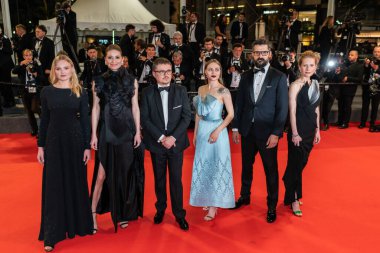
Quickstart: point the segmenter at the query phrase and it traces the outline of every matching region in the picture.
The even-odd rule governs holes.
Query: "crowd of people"
[[[35,37],[28,35],[24,25],[15,26],[20,40],[17,47],[18,63],[13,69],[24,85],[23,101],[28,114],[32,136],[38,136],[38,161],[43,165],[41,225],[39,239],[44,241],[44,251],[52,251],[57,243],[68,237],[98,233],[97,215],[110,212],[115,231],[127,228],[130,221],[143,216],[144,190],[144,149],[149,150],[154,174],[154,186],[156,197],[154,223],[159,224],[163,222],[167,205],[166,183],[168,170],[172,212],[180,228],[185,231],[189,230],[183,200],[182,171],[184,150],[191,145],[186,132],[193,117],[188,92],[198,93],[192,100],[195,110],[193,144],[195,148],[189,204],[206,210],[205,221],[215,220],[219,208],[237,209],[250,204],[254,164],[258,152],[262,160],[266,177],[267,195],[267,223],[273,223],[277,218],[276,210],[279,198],[278,143],[285,130],[288,142],[288,160],[283,180],[285,187],[284,205],[289,205],[294,215],[301,218],[302,174],[314,145],[320,142],[320,116],[324,122],[323,131],[329,128],[329,113],[335,98],[339,101],[338,128],[347,128],[350,120],[351,106],[357,86],[341,85],[320,91],[317,72],[320,61],[325,63],[329,54],[306,51],[298,56],[294,47],[298,44],[297,11],[285,23],[285,46],[289,47],[288,53],[279,60],[265,38],[254,41],[251,54],[243,55],[249,30],[243,13],[239,13],[238,18],[231,26],[230,39],[226,34],[226,18],[221,14],[215,27],[215,38],[206,37],[204,25],[198,21],[198,13],[190,13],[187,22],[179,26],[172,39],[166,34],[163,21],[152,20],[148,42],[135,37],[135,27],[129,23],[119,45],[109,45],[104,52],[94,45],[87,45],[78,55],[85,65],[79,78],[71,54],[62,52],[55,56],[53,43],[46,35],[46,29],[42,24],[35,28]],[[380,47],[376,46],[371,59],[366,59],[364,64],[358,63],[358,50],[350,49],[347,62],[329,72],[327,78],[338,83],[363,83],[376,84],[380,71]],[[363,109],[360,129],[366,125],[369,104],[372,103],[370,132],[379,131],[375,124],[380,95],[369,85],[363,85]],[[235,144],[241,143],[241,185],[239,197],[235,199],[228,128],[232,130],[232,139]],[[90,148],[95,149],[95,165],[91,189],[89,194],[86,177],[86,166],[91,156]],[[333,36],[331,30],[332,18],[328,17],[320,33]],[[4,54],[11,50],[10,40],[4,40],[0,52]],[[333,37],[320,44],[322,49],[330,51]],[[39,114],[41,121],[38,128],[35,113]],[[324,105],[320,111],[322,96]],[[232,51],[227,50],[230,42]]]

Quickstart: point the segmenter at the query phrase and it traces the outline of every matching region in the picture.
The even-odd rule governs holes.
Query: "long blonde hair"
[[[70,79],[71,89],[72,93],[76,95],[78,97],[80,97],[82,91],[82,87],[79,82],[72,60],[66,55],[62,54],[58,54],[54,59],[52,64],[50,73],[49,78],[50,82],[53,86],[55,84],[59,81],[58,80],[55,74],[55,69],[58,62],[62,60],[67,62],[71,65],[72,69],[72,75]]]

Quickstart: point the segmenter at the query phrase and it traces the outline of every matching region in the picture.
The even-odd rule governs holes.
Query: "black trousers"
[[[357,88],[357,86],[353,86],[351,85],[347,86],[341,85],[340,88],[340,98],[338,104],[338,117],[341,121],[342,124],[348,124],[350,120],[352,108],[351,109],[352,104]]]
[[[183,208],[183,197],[182,174],[183,156],[183,152],[178,153],[174,153],[170,151],[170,150],[164,153],[157,153],[151,152],[151,156],[154,174],[155,186],[155,190],[157,201],[155,205],[158,212],[165,212],[167,205],[166,180],[167,176],[167,166],[169,171],[169,182],[172,211],[176,218],[185,218],[186,212]]]
[[[38,127],[36,118],[33,109],[36,110],[33,107],[39,106],[39,94],[35,93],[29,93],[25,90],[24,90],[22,95],[22,99],[24,107],[27,113],[28,119],[31,129],[31,131],[37,133],[38,131]],[[38,113],[39,114],[40,114],[39,110]]]
[[[302,198],[302,173],[308,161],[309,156],[311,151],[313,147],[314,136],[307,137],[301,137],[304,139],[300,142],[300,146],[295,146],[290,137],[287,138],[289,139],[288,144],[288,160],[287,165],[283,179],[285,187],[285,193],[284,204],[288,205],[301,198]],[[298,194],[296,199],[295,194]]]
[[[11,107],[15,105],[15,101],[14,96],[11,85],[0,84],[0,105],[1,103],[1,96],[3,96],[4,100],[4,107]],[[12,69],[7,66],[0,66],[0,82],[10,83],[11,81],[11,71]],[[0,107],[1,109],[1,104]]]
[[[338,99],[339,101],[340,95],[340,91],[339,86],[335,85],[331,85],[327,91],[324,91],[323,98],[322,115],[322,119],[325,124],[329,124],[329,115],[331,111],[331,109],[334,103],[335,99]],[[338,122],[341,123],[343,123],[338,120]]]
[[[242,137],[241,143],[242,153],[242,176],[241,197],[245,198],[249,198],[251,194],[251,188],[253,177],[253,165],[255,161],[255,157],[258,152],[261,157],[263,164],[266,177],[267,193],[267,205],[270,210],[276,209],[277,204],[278,200],[278,195],[279,183],[277,153],[278,148],[277,146],[273,148],[269,149],[266,148],[266,141],[261,140],[257,140],[254,135],[253,128],[254,128],[252,123],[248,136]]]
[[[370,125],[374,125],[377,117],[378,110],[380,99],[380,94],[378,94],[374,96],[370,96],[369,87],[368,85],[363,85],[362,88],[363,92],[362,93],[362,106],[361,119],[361,123],[365,123],[367,121],[369,112],[369,108],[370,102],[371,104],[370,124]]]

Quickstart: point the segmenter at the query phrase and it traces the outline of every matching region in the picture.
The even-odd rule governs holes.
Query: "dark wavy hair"
[[[160,20],[156,19],[157,20],[153,20],[150,22],[150,26],[155,26],[157,27],[157,31],[160,33],[164,32],[165,28],[164,24]]]

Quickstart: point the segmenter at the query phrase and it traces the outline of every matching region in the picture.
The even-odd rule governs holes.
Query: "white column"
[[[327,12],[327,16],[334,16],[335,14],[335,0],[330,0],[328,1]]]
[[[8,0],[1,0],[2,15],[3,17],[4,31],[2,32],[10,38],[11,36],[12,38],[12,29],[11,25],[10,16],[9,5]]]

